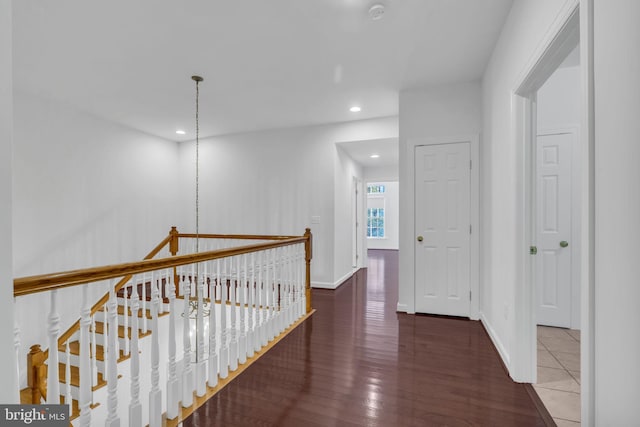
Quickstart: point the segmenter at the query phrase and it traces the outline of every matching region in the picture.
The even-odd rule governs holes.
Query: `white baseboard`
[[[345,281],[351,277],[360,269],[355,267],[351,272],[349,272],[340,278],[336,281],[332,283],[326,282],[312,282],[311,285],[312,288],[327,289],[336,289]]]
[[[480,313],[480,320],[488,334],[494,346],[497,350],[500,356],[508,371],[511,372],[510,361],[509,353],[506,350],[502,342],[498,337],[494,329],[484,315],[484,313]]]
[[[312,288],[321,289],[336,289],[337,285],[333,284],[334,283],[322,282],[312,282],[311,285]]]
[[[407,304],[399,303],[398,301],[397,306],[397,312],[401,312],[408,313],[408,306]]]

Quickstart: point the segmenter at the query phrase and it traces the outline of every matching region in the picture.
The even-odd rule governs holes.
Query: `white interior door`
[[[416,226],[415,257],[415,272],[416,312],[469,317],[470,304],[470,166],[470,143],[453,143],[449,144],[418,146],[415,150],[415,216]]]
[[[570,328],[571,318],[571,208],[572,201],[571,186],[571,164],[573,136],[570,132],[546,135],[539,135],[537,139],[536,159],[536,244],[538,251],[536,262],[536,286],[538,298],[537,324]]]

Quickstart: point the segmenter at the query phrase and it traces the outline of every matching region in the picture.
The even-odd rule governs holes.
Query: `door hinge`
[[[470,289],[469,294],[469,300],[472,301],[472,292]]]
[[[472,234],[472,225],[470,225],[469,228],[469,234]]]
[[[472,160],[470,160],[470,169],[472,169]]]

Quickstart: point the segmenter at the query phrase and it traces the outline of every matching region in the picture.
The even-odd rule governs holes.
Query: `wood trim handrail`
[[[152,258],[160,252],[166,245],[170,243],[174,235],[175,227],[172,227],[172,230],[168,236],[162,241],[150,252],[142,260],[147,260]],[[58,338],[58,345],[65,343],[73,334],[79,330],[80,326],[80,319],[78,319],[62,334]],[[107,292],[91,308],[90,316],[92,316],[106,304],[109,298],[109,293]],[[116,285],[114,290],[116,293],[131,279],[132,275],[127,275],[120,280]],[[45,357],[48,357],[48,348],[45,352]],[[14,282],[14,297],[15,293],[15,279]],[[37,277],[36,275],[31,277]]]
[[[193,254],[175,256],[166,258],[150,259],[136,262],[124,263],[99,267],[18,278],[14,279],[14,297],[55,290],[87,283],[110,279],[173,267],[233,256],[305,242],[309,240],[307,236],[300,236],[271,242],[261,243],[233,248],[215,250]]]
[[[178,233],[178,237],[183,238],[225,239],[252,240],[285,240],[294,238],[298,238],[301,236],[288,236],[266,235],[249,235],[227,234],[208,234],[182,233]]]

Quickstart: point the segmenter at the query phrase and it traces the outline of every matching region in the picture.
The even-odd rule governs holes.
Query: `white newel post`
[[[159,281],[154,278],[153,272],[151,278],[151,283],[152,301],[151,308],[152,320],[151,318],[152,326],[151,365],[151,390],[149,394],[149,427],[160,427],[162,424],[162,394],[159,385],[159,344],[158,337],[159,333],[158,324],[158,317],[160,297],[159,296]]]
[[[88,284],[82,285],[82,307],[80,325],[79,360],[80,364],[79,369],[80,380],[79,403],[80,416],[79,421],[80,426],[85,427],[91,425],[91,411],[92,393],[91,388],[92,380],[90,360],[90,335],[89,328],[92,323],[91,314],[91,310],[88,298]],[[92,354],[95,361],[95,349]]]
[[[238,284],[239,302],[240,324],[239,346],[238,353],[239,363],[242,364],[246,363],[247,351],[247,345],[246,324],[245,320],[246,316],[245,299],[245,289],[247,285],[247,264],[246,255],[242,255],[242,265],[240,257],[238,257],[237,265],[238,271]]]
[[[238,339],[236,317],[237,309],[236,302],[237,288],[239,280],[239,268],[233,275],[233,258],[230,261],[230,285],[229,289],[230,295],[230,338],[229,361],[229,369],[234,372],[238,367]]]
[[[184,350],[183,365],[183,378],[182,382],[183,386],[182,395],[182,406],[186,408],[192,406],[193,402],[193,394],[194,388],[191,362],[190,321],[189,316],[191,288],[191,284],[185,282],[184,287],[183,334],[183,344]]]
[[[131,307],[131,360],[130,364],[131,376],[131,400],[129,406],[129,427],[137,427],[142,425],[142,406],[140,400],[140,373],[139,350],[139,318],[140,304],[139,295],[137,289],[137,283],[134,278],[132,282]]]
[[[215,387],[218,382],[218,356],[216,346],[216,333],[217,335],[215,308],[216,308],[216,283],[220,283],[220,275],[219,264],[217,261],[216,266],[217,268],[215,274],[212,274],[209,285],[210,304],[209,321],[209,343],[208,366],[208,378],[207,383],[209,387]]]
[[[169,297],[169,334],[168,341],[169,357],[168,370],[167,395],[167,419],[174,419],[178,416],[179,402],[180,399],[178,391],[178,380],[176,371],[177,367],[176,360],[175,307],[176,292],[174,280],[170,272],[167,282]]]
[[[197,276],[197,300],[196,325],[196,395],[201,398],[206,392],[206,361],[204,357],[204,302],[203,293],[204,295],[204,286],[206,278],[206,269],[203,273],[199,270],[203,267],[199,265]]]
[[[57,290],[53,290],[51,293],[51,309],[49,317],[49,351],[48,374],[47,383],[48,387],[47,394],[47,403],[52,404],[60,404],[59,369],[58,342],[59,326],[59,316],[57,312]]]
[[[221,312],[220,321],[221,325],[220,362],[220,378],[224,379],[228,377],[229,359],[229,352],[227,334],[228,334],[227,327],[227,298],[228,294],[227,285],[227,279],[226,258],[224,261],[224,270],[221,275],[220,269],[222,260],[218,259],[216,262],[217,273],[220,286],[220,301],[221,299],[220,308]]]
[[[110,296],[108,304],[108,332],[107,336],[108,344],[107,368],[108,384],[107,382],[108,398],[107,405],[108,413],[105,425],[107,427],[119,427],[120,421],[117,411],[117,383],[118,379],[117,368],[117,361],[118,357],[117,346],[118,331],[117,324],[117,303],[114,288],[115,284],[111,284],[109,291]]]

